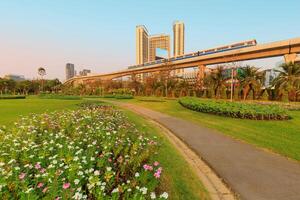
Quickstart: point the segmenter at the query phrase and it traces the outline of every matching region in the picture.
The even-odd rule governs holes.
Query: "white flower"
[[[150,197],[151,199],[155,199],[156,197],[156,196],[155,192],[151,192]]]
[[[114,193],[118,193],[120,191],[118,190],[120,189],[116,188],[111,192]]]
[[[79,159],[76,155],[73,160],[76,161],[80,160]]]
[[[25,193],[28,193],[33,190],[33,188],[29,188],[26,192],[25,190]]]
[[[167,199],[168,198],[168,194],[169,193],[165,192],[159,196],[161,197],[159,198],[163,198]]]
[[[0,167],[4,166],[6,164],[4,162],[0,162]]]
[[[95,161],[95,158],[93,157],[92,156],[90,160],[92,161]]]
[[[79,179],[75,179],[74,181],[75,185],[79,185],[77,184],[81,181]]]
[[[127,191],[130,192],[133,190],[130,188],[128,188]]]
[[[101,175],[100,174],[100,172],[101,171],[98,170],[94,171],[94,175],[97,176]]]
[[[82,199],[82,194],[78,192],[77,191],[73,197],[73,198],[77,200]]]
[[[83,174],[82,170],[81,172],[80,170],[77,174],[80,176],[84,175]]]
[[[140,176],[138,172],[136,172],[135,175],[135,177],[139,177]]]
[[[143,193],[141,194],[145,194],[143,195],[147,194],[147,188],[146,187],[143,187],[139,190]]]
[[[107,167],[106,169],[109,173],[112,169],[111,167]]]
[[[91,173],[95,170],[92,168],[88,170],[90,171],[89,172]]]

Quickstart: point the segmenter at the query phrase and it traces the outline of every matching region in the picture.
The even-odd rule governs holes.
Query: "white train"
[[[162,59],[150,62],[147,62],[143,64],[138,65],[130,66],[127,68],[130,69],[137,68],[152,65],[162,63],[170,61],[175,61],[189,58],[207,55],[217,53],[233,50],[234,50],[247,47],[254,46],[258,43],[257,42],[254,38],[254,40],[249,40],[231,44],[230,45],[222,46],[210,49],[203,50],[192,53],[187,54],[175,57],[172,57],[168,59]]]

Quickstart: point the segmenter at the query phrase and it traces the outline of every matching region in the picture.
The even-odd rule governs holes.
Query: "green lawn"
[[[70,109],[75,108],[78,103],[82,101],[80,100],[69,100],[47,99],[41,99],[34,97],[28,97],[25,99],[16,99],[4,100],[0,100],[0,125],[4,125],[8,126],[18,119],[21,115],[27,115],[31,113],[42,113],[50,111],[65,109]]]
[[[270,150],[296,160],[300,161],[300,111],[290,111],[289,113],[293,119],[285,121],[260,121],[241,119],[236,119],[191,111],[183,107],[175,100],[167,100],[164,102],[157,102],[141,101],[137,98],[132,100],[121,100],[124,102],[130,102],[177,117],[189,120],[199,124],[219,131],[224,134],[229,135],[235,138]],[[151,97],[150,99],[159,99],[157,98]],[[143,99],[147,99],[144,96]]]
[[[161,147],[160,147],[156,158],[162,165],[164,169],[164,175],[162,180],[161,189],[162,191],[166,191],[170,194],[170,199],[180,200],[181,199],[210,199],[208,194],[201,182],[189,165],[175,148],[162,133],[160,129],[149,122],[145,119],[129,111],[125,110],[124,112],[133,123],[135,123],[138,129],[147,133],[148,134],[156,135],[161,143]],[[76,104],[82,102],[82,100],[68,100],[46,99],[40,99],[35,97],[31,97],[26,99],[8,100],[0,100],[0,125],[5,125],[10,126],[21,116],[27,115],[31,113],[41,113],[64,109],[76,109]]]

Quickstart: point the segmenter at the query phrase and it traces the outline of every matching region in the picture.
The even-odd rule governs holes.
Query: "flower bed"
[[[148,199],[156,197],[158,199],[166,199],[168,194],[158,189],[162,168],[159,163],[152,159],[158,147],[156,138],[150,138],[139,132],[126,118],[121,112],[107,106],[85,104],[84,108],[74,111],[56,112],[49,114],[33,115],[22,119],[10,129],[0,128],[0,196],[4,199]]]
[[[190,97],[187,97],[179,99],[179,103],[183,106],[189,109],[200,112],[208,113],[236,118],[246,119],[263,120],[285,120],[290,119],[285,109],[281,108],[280,106],[274,105],[262,105],[246,103],[209,100],[201,99]]]

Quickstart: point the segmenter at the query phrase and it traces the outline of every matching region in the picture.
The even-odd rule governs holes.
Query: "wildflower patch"
[[[132,123],[128,121],[122,112],[108,106],[96,105],[92,106],[85,106],[75,111],[54,112],[49,114],[32,115],[22,119],[10,129],[0,128],[0,199],[105,199],[168,199],[168,194],[159,190],[160,178],[163,172],[163,168],[154,158],[158,145],[155,137],[151,138],[138,131]]]

